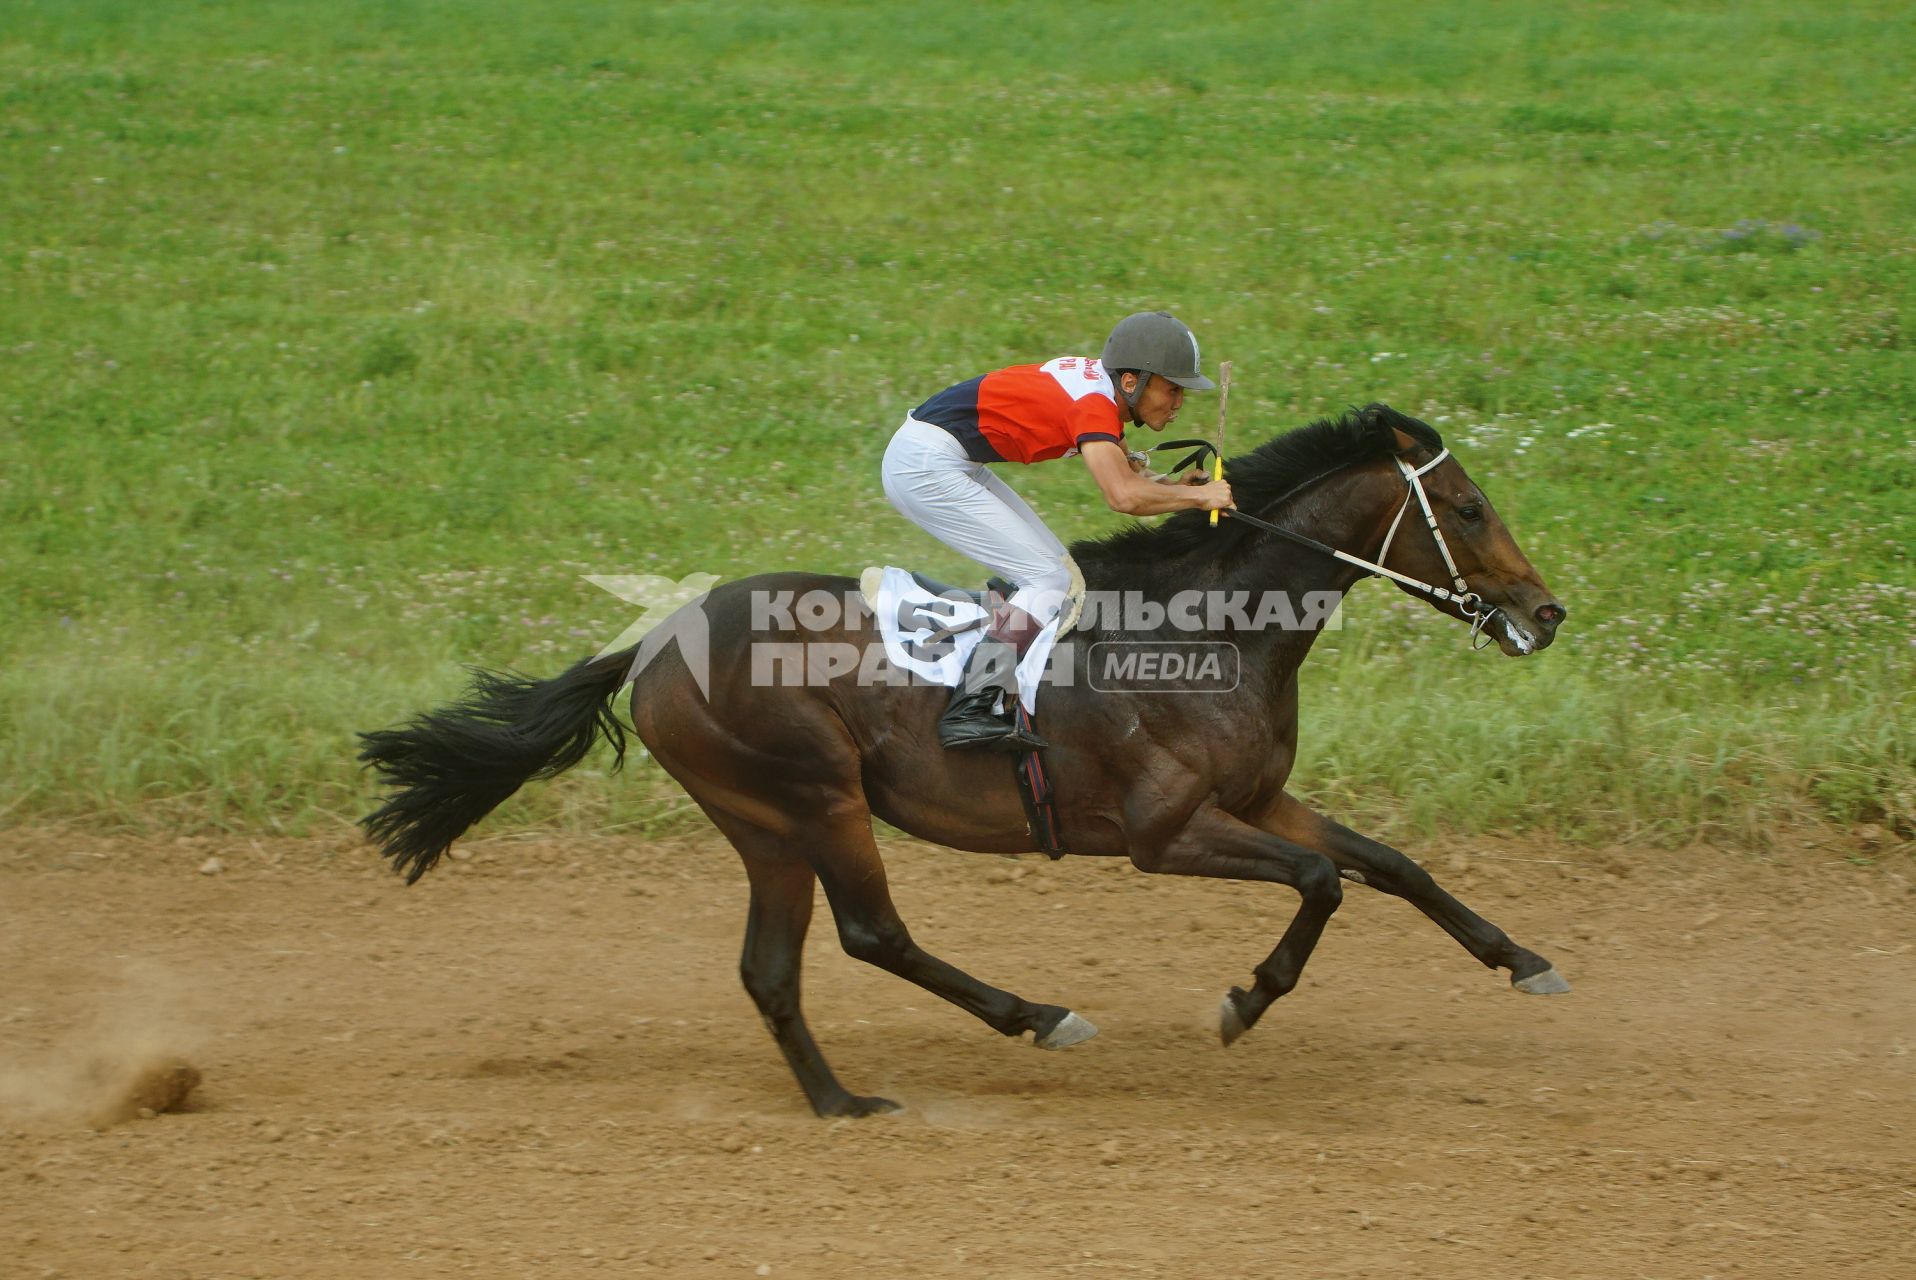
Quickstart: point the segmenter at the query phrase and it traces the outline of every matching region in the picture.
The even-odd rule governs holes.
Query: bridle
[[[1360,568],[1369,576],[1384,577],[1441,602],[1454,605],[1470,626],[1469,639],[1473,649],[1482,649],[1493,641],[1486,628],[1503,610],[1487,604],[1478,593],[1470,590],[1441,531],[1422,478],[1451,456],[1446,446],[1427,462],[1415,468],[1401,457],[1393,458],[1406,482],[1406,492],[1374,561],[1370,561],[1230,507],[1222,514]],[[1449,589],[1388,568],[1381,563],[1386,557],[1414,495],[1452,580]],[[1343,468],[1339,467],[1299,484],[1268,505],[1274,508]],[[1204,441],[1172,441],[1158,447],[1168,448],[1199,446],[1198,450],[1174,471],[1201,459],[1201,453],[1216,451]]]

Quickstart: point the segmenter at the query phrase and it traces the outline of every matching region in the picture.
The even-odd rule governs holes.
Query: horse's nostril
[[[1567,615],[1565,607],[1557,603],[1553,602],[1538,607],[1535,611],[1535,616],[1542,625],[1553,628],[1560,624]]]

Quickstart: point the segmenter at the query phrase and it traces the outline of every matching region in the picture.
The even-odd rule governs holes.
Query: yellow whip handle
[[[1220,362],[1219,373],[1220,405],[1218,431],[1218,452],[1213,456],[1212,481],[1221,481],[1223,477],[1222,451],[1224,442],[1224,432],[1231,374],[1231,361]],[[1211,510],[1209,524],[1215,528],[1219,524],[1220,510]]]

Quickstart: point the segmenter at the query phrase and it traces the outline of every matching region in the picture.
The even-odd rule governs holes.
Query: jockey
[[[1193,475],[1182,485],[1153,475],[1123,446],[1124,427],[1136,423],[1160,432],[1180,409],[1185,391],[1216,389],[1200,371],[1198,343],[1189,328],[1166,311],[1129,315],[1114,328],[1099,359],[1065,355],[1040,364],[1008,367],[950,387],[916,407],[891,439],[881,472],[886,496],[902,514],[943,543],[1008,579],[1014,587],[970,657],[938,729],[943,746],[977,745],[1019,753],[1046,745],[1015,724],[1016,666],[1035,638],[1063,610],[1071,580],[1068,552],[1029,506],[985,465],[1000,462],[1035,463],[1079,454],[1111,510],[1142,517],[1187,509],[1217,510],[1233,505],[1229,484]],[[993,713],[1002,694],[1010,720]]]

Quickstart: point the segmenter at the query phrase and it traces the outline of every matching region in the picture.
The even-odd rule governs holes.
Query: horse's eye
[[[1480,505],[1473,503],[1462,506],[1458,510],[1459,517],[1468,522],[1476,522],[1482,518],[1482,509]]]

